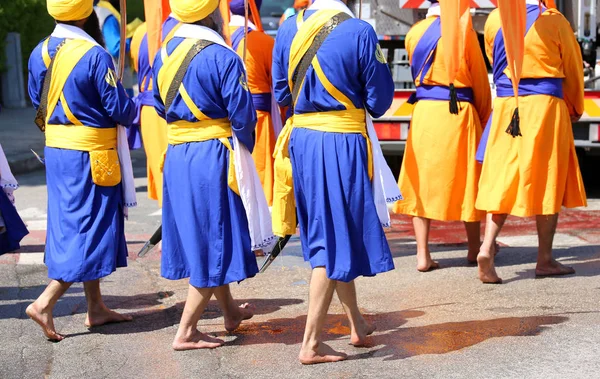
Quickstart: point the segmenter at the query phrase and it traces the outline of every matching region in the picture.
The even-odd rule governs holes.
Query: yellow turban
[[[171,10],[174,16],[174,18],[183,23],[193,23],[204,19],[217,9],[219,5],[219,0],[169,0]]]
[[[56,21],[76,21],[85,19],[91,15],[93,11],[93,0],[47,0],[47,11]]]

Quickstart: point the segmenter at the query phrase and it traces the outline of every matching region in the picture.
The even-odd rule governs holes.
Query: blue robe
[[[19,216],[15,208],[4,191],[0,187],[0,213],[4,221],[5,227],[5,232],[0,234],[0,255],[7,253],[13,252],[20,249],[20,241],[29,233],[25,225]]]
[[[45,260],[50,278],[67,282],[85,282],[105,277],[120,267],[127,266],[127,249],[124,232],[122,184],[111,187],[101,187],[92,183],[89,152],[55,148],[46,146],[45,151],[46,173],[48,196],[48,218]],[[114,64],[109,54],[100,47],[92,47],[77,64],[67,80],[63,92],[73,114],[85,127],[102,128],[112,128],[118,124],[130,126],[135,117],[135,107],[120,83],[113,88],[106,79],[108,70],[114,70]],[[39,106],[42,88],[47,69],[42,58],[42,41],[33,51],[29,60],[29,94],[35,108]],[[54,125],[71,125],[59,101],[48,123]],[[51,58],[55,55],[56,47],[63,40],[50,36],[49,51]]]
[[[306,129],[294,129],[291,136],[289,148],[293,171],[294,189],[304,257],[314,267],[324,266],[330,279],[348,282],[359,276],[370,276],[391,270],[394,266],[390,250],[382,227],[376,212],[371,183],[368,175],[367,142],[361,134],[330,133]],[[356,108],[365,108],[374,117],[381,117],[393,103],[394,83],[388,66],[377,60],[378,39],[372,27],[366,22],[356,19],[350,19],[337,27],[327,38],[317,53],[324,74],[334,86],[350,99]],[[274,95],[281,106],[290,106],[291,94],[288,84],[288,68],[291,43],[297,32],[297,15],[284,22],[278,32],[274,50],[272,71]],[[319,80],[314,70],[310,66],[295,107],[295,114],[345,110],[345,106],[329,95]],[[306,11],[304,18],[310,17],[315,11]]]
[[[216,287],[252,277],[258,272],[256,259],[252,251],[246,214],[240,197],[228,187],[227,178],[230,151],[217,139],[206,141],[169,145],[164,166],[163,205],[163,236],[161,274],[165,278],[175,280],[189,278],[189,283],[197,288]],[[207,116],[213,119],[228,118],[239,140],[251,151],[254,144],[253,132],[257,121],[250,92],[241,87],[240,79],[244,73],[243,65],[236,53],[218,45],[210,45],[193,59],[183,79],[183,84],[195,105]],[[161,54],[157,54],[153,67],[155,107],[159,115],[170,123],[181,120],[192,122],[198,121],[183,101],[180,94],[176,96],[170,109],[166,110],[160,95],[157,77],[163,65]],[[167,45],[167,51],[170,55],[184,39],[175,36]]]

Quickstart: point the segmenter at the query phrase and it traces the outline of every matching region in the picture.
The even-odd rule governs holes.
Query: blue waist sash
[[[558,98],[563,99],[563,80],[559,78],[539,78],[537,79],[521,79],[519,86],[519,96],[546,95]],[[476,160],[481,163],[483,162],[492,123],[493,111],[484,130],[476,155]],[[508,97],[514,97],[514,92],[510,81],[506,76],[497,83],[497,97],[503,98]]]
[[[254,106],[257,111],[271,112],[271,93],[262,93],[258,94],[251,94]]]
[[[547,95],[562,99],[564,98],[563,91],[563,78],[533,78],[531,79],[520,79],[518,96]],[[514,93],[511,81],[504,75],[496,84],[497,97],[513,97]]]
[[[450,91],[449,87],[443,86],[439,86],[421,85],[416,88],[416,92],[410,96],[407,102],[410,104],[414,104],[420,100],[425,100],[448,101],[450,98]],[[472,88],[455,88],[458,100],[458,101],[463,102],[473,103],[474,99],[474,93]]]
[[[137,98],[140,105],[141,106],[154,106],[154,102],[153,93],[150,89],[150,91],[146,91],[140,92]]]
[[[234,51],[237,51],[239,45],[243,39],[245,34],[244,32],[245,28],[245,27],[241,26],[243,27],[239,27],[232,33],[231,37],[232,47]],[[252,33],[252,29],[248,28],[248,34]]]

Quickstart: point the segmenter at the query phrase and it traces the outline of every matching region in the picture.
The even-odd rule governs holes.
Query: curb
[[[8,158],[8,162],[11,169],[13,175],[21,175],[39,171],[44,169],[44,165],[34,156],[30,152],[31,157],[23,155],[15,159],[11,158]]]

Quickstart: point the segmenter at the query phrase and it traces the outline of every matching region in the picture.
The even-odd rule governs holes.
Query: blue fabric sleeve
[[[286,47],[291,44],[291,39],[289,36],[289,32],[286,33],[286,27],[290,20],[286,20],[280,29],[276,38],[273,54],[272,75],[272,79],[273,93],[280,106],[289,106],[291,103],[292,97],[288,82],[288,76],[287,63],[285,57],[286,53]]]
[[[120,47],[120,25],[118,20],[114,16],[110,16],[105,19],[102,31],[106,46],[106,50],[110,53],[112,57],[116,59],[119,57]],[[126,52],[129,52],[130,48],[131,39],[130,38],[126,40]]]
[[[162,66],[162,61],[160,51],[156,55],[156,57],[152,66],[153,88],[154,107],[156,111],[160,117],[166,120],[166,115],[165,106],[162,99],[160,95],[158,81],[158,74]]]
[[[364,103],[369,113],[375,118],[383,116],[392,104],[394,93],[394,82],[388,65],[379,61],[376,54],[379,47],[377,35],[371,27],[367,27],[362,34],[359,43],[359,64],[361,75],[361,82],[365,91],[364,96]]]
[[[93,80],[95,84],[103,106],[107,113],[115,122],[124,126],[131,126],[136,116],[136,108],[134,103],[127,95],[120,81],[111,83],[108,76],[110,71],[112,71],[112,75],[116,75],[114,65],[110,56],[98,47],[94,47],[97,51],[95,54],[95,61],[93,62],[92,71]]]
[[[43,61],[41,58],[41,53],[39,45],[33,51],[29,59],[28,66],[28,90],[29,96],[34,107],[36,110],[39,106],[41,97],[41,89],[45,76],[46,68],[39,65],[43,65]]]
[[[221,81],[221,93],[233,130],[238,138],[252,153],[254,145],[254,137],[253,133],[255,129],[257,121],[257,117],[250,91],[248,90],[246,74],[240,58],[233,54],[223,63],[222,70],[219,74]]]

